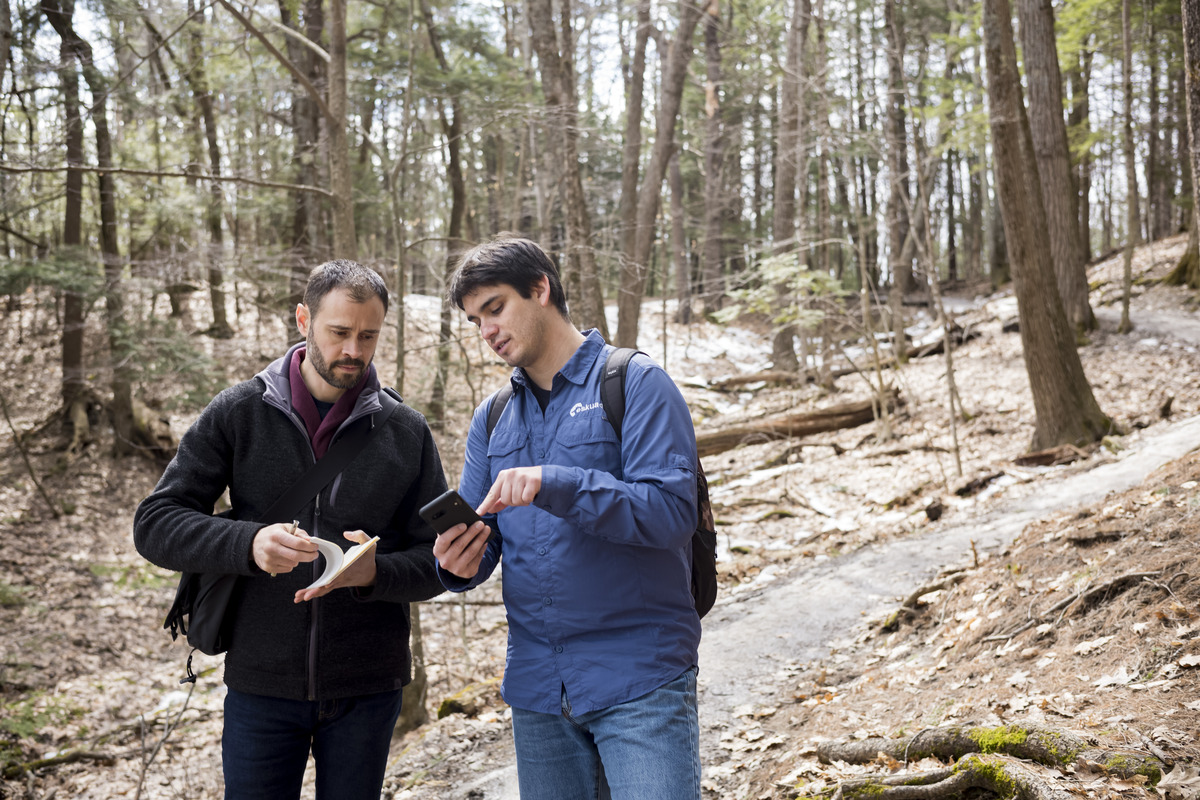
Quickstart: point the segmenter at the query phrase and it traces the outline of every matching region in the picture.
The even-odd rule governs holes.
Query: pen
[[[289,529],[288,532],[289,535],[295,535],[297,528],[299,523],[298,520],[293,520]],[[276,577],[276,572],[269,572],[270,577]]]

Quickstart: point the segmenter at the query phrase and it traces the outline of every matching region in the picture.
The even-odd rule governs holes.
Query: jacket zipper
[[[320,598],[315,598],[310,601],[310,619],[307,654],[307,696],[309,701],[316,701],[316,694],[317,653],[318,633],[318,618]],[[314,521],[315,535],[319,536],[320,498],[320,492],[315,498]],[[313,580],[317,577],[316,561],[313,561]]]

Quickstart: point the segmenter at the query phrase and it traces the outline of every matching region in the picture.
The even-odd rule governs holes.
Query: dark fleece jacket
[[[398,689],[411,679],[407,604],[441,593],[432,550],[435,534],[418,515],[418,509],[447,489],[444,474],[429,428],[421,414],[402,404],[340,475],[293,516],[308,534],[349,546],[342,532],[359,529],[380,537],[376,552],[377,580],[371,589],[339,589],[308,603],[294,604],[293,595],[314,580],[320,560],[272,578],[257,568],[251,556],[252,538],[266,523],[287,521],[258,519],[315,462],[307,431],[291,407],[288,375],[291,351],[252,379],[220,392],[181,439],[179,449],[152,494],[141,503],[134,518],[134,541],[141,555],[163,568],[182,571],[234,573],[244,576],[234,599],[234,618],[224,681],[237,691],[289,699],[326,700]],[[380,416],[379,385],[371,368],[367,385],[337,436],[355,425],[373,425]],[[231,514],[214,517],[213,508],[228,487]]]

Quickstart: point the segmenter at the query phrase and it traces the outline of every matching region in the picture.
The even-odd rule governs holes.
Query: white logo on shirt
[[[599,402],[586,405],[577,402],[570,410],[569,415],[573,418],[576,414],[596,409],[602,407],[602,403]]]

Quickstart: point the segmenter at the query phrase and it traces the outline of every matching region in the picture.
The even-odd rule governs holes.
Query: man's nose
[[[362,343],[358,341],[356,337],[347,337],[342,346],[343,355],[347,357],[359,360],[362,352]]]
[[[480,331],[482,338],[486,341],[490,341],[495,336],[498,331],[498,327],[495,323],[489,322],[483,322],[480,326]]]

